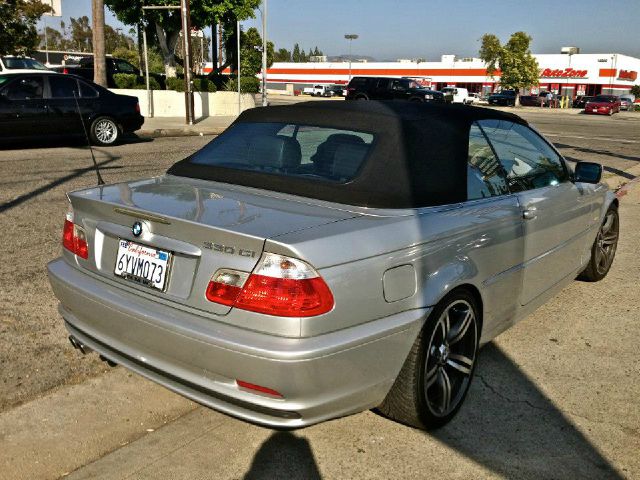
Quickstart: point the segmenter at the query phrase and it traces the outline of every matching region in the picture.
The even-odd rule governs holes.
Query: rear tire
[[[613,204],[609,208],[605,216],[591,249],[591,256],[586,268],[578,277],[579,280],[594,282],[602,280],[608,273],[615,257],[619,235],[619,218],[617,205]]]
[[[359,100],[368,100],[368,97],[365,95],[359,95],[354,99]]]
[[[461,289],[452,292],[440,301],[426,321],[390,391],[384,401],[378,408],[382,414],[401,423],[427,430],[438,428],[449,422],[459,410],[465,398],[473,376],[477,359],[480,331],[480,322],[477,303],[474,297],[467,290]]]
[[[93,143],[102,146],[109,146],[117,144],[120,139],[121,133],[117,123],[110,117],[103,116],[97,118],[91,123],[90,130],[90,136]]]

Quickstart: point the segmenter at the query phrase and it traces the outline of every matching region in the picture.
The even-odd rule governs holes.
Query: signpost
[[[47,23],[47,16],[56,17],[62,17],[61,2],[63,0],[45,0],[41,2],[51,7],[51,11],[43,14],[45,47],[46,61],[46,65],[49,66],[50,65],[49,58],[48,44]]]

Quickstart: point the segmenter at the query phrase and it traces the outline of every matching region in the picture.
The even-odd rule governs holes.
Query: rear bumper
[[[384,399],[403,363],[429,310],[422,309],[406,312],[321,336],[299,339],[272,336],[223,324],[136,296],[126,290],[113,287],[59,259],[48,264],[49,277],[68,331],[83,343],[103,356],[204,405],[251,422],[273,427],[296,428],[374,407]],[[241,390],[236,383],[236,379],[267,387],[281,393],[283,398]]]
[[[144,117],[138,113],[134,115],[129,115],[125,117],[120,118],[120,122],[119,122],[124,133],[130,133],[140,129],[144,123]]]

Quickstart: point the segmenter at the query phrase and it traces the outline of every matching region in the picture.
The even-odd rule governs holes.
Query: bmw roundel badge
[[[141,222],[137,221],[133,224],[132,228],[132,232],[135,237],[139,237],[141,235],[143,228]]]

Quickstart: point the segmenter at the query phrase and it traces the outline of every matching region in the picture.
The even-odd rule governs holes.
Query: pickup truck
[[[489,105],[515,106],[517,94],[516,90],[504,90],[499,93],[495,93],[489,96],[488,101]]]
[[[136,75],[140,83],[145,83],[145,78],[139,74],[139,69],[127,61],[122,59],[110,57],[106,57],[107,83],[107,88],[117,88],[113,76],[120,73]],[[88,80],[93,81],[94,77],[94,64],[93,57],[87,57],[80,59],[80,63],[76,65],[68,65],[52,68],[52,70],[62,73],[68,73],[80,76]],[[150,77],[155,78],[163,89],[165,87],[164,75],[150,74]]]
[[[311,87],[305,87],[301,93],[306,94],[313,96],[333,96],[334,93],[331,85],[322,85],[318,84]]]

